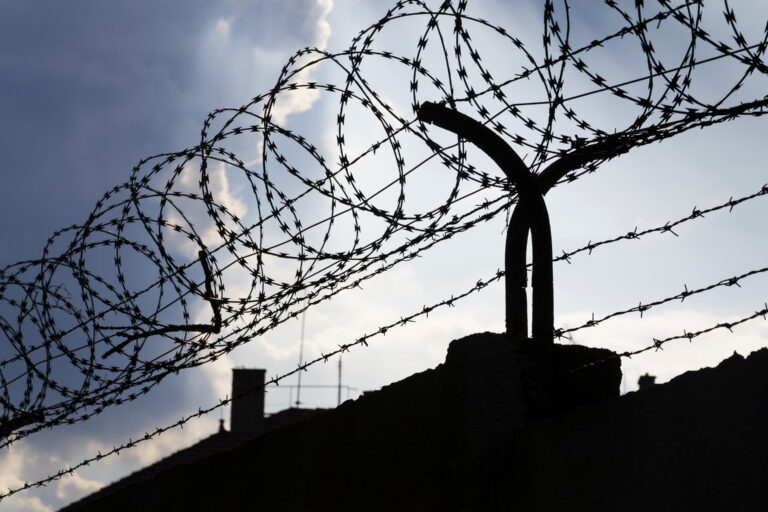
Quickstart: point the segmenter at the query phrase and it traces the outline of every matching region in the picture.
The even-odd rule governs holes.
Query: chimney
[[[655,381],[656,377],[650,375],[647,373],[641,376],[638,380],[638,389],[641,390],[647,389],[655,385]]]
[[[233,400],[231,406],[230,429],[233,433],[258,435],[264,430],[264,400],[265,392],[264,388],[265,374],[265,369],[233,369],[232,390]],[[238,398],[241,393],[245,395]]]

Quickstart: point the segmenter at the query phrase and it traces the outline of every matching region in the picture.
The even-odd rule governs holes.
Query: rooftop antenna
[[[337,399],[337,406],[341,404],[342,381],[342,355],[340,352],[338,363],[338,376]]]
[[[302,315],[301,327],[300,336],[300,345],[299,364],[300,368],[303,364],[303,356],[304,340],[305,330],[306,310]],[[300,401],[301,385],[301,381],[303,370],[300,369],[298,373],[297,392],[295,406],[299,409],[301,403]]]

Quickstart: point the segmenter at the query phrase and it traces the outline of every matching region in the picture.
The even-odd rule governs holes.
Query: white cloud
[[[212,17],[200,42],[200,70],[192,76],[174,75],[185,105],[196,115],[201,108],[242,104],[250,97],[269,88],[287,55],[306,44],[324,49],[331,34],[329,0],[266,2],[270,9],[248,0],[230,0],[231,11],[224,17]],[[345,357],[345,382],[365,388],[375,387],[442,362],[449,340],[474,332],[500,329],[504,318],[487,314],[487,299],[431,314],[429,318],[374,339],[370,348],[355,350]],[[447,280],[452,288],[460,289],[456,274],[424,275],[399,267],[367,284],[365,292],[348,292],[308,313],[307,349],[310,356],[333,348],[400,316],[445,293]],[[659,215],[659,203],[686,205],[692,185],[717,184],[704,166],[695,172],[706,179],[683,179],[683,186],[670,186],[670,181],[682,165],[670,160],[651,165],[645,159],[646,169],[641,178],[651,192],[641,193],[616,172],[617,183],[610,182],[609,173],[603,172],[598,179],[606,187],[592,201],[575,201],[571,185],[563,197],[563,216],[572,220],[554,235],[588,230],[591,237],[596,226],[606,232],[606,224],[628,212],[628,195],[636,196],[644,211]],[[707,335],[693,342],[673,341],[663,352],[653,352],[622,362],[631,388],[639,374],[649,371],[664,381],[683,371],[715,364],[736,350],[744,354],[768,343],[766,324],[758,322],[736,328],[734,335]],[[214,392],[221,397],[229,393],[231,365],[266,366],[270,375],[295,367],[298,356],[298,329],[295,323],[256,339],[233,354],[201,368],[188,371],[191,384],[185,391],[184,404],[192,396],[201,403]],[[717,323],[709,312],[686,310],[667,313],[649,312],[642,321],[636,316],[617,319],[597,329],[581,331],[575,341],[620,350],[645,346],[656,338]],[[98,468],[113,479],[185,447],[216,430],[214,417],[199,420],[102,462]],[[45,468],[40,473],[64,466],[16,447],[0,456],[0,488],[21,484],[32,466]],[[249,199],[223,169],[212,169],[212,187],[218,201],[245,217]],[[317,104],[318,94],[301,90],[278,105],[274,119],[280,122]],[[38,497],[25,492],[0,504],[0,510],[52,510]],[[82,474],[72,483],[59,483],[56,492],[71,495],[94,484],[93,474]],[[578,310],[600,295],[591,281],[579,288]],[[455,261],[463,274],[485,274],[475,259]],[[590,318],[590,313],[576,311],[563,314],[557,322],[576,324]],[[327,364],[313,369],[316,382],[332,382],[333,370]],[[243,297],[249,282],[246,278],[226,287],[230,296]],[[384,9],[368,1],[357,5],[375,21]],[[688,151],[679,151],[681,139],[676,139],[675,153],[701,155],[707,144],[691,144]],[[490,251],[486,240],[468,244],[477,259]],[[348,24],[359,12],[346,6],[344,12],[333,13],[336,20]],[[81,452],[85,455],[112,447],[95,441]],[[572,221],[576,209],[594,215],[590,221]],[[198,317],[202,322],[210,318],[209,304],[202,302]],[[285,23],[272,21],[272,13],[294,19],[289,31]],[[621,289],[633,290],[633,277],[622,274]],[[316,78],[306,70],[295,79],[304,81]],[[729,159],[746,151],[723,152]],[[326,135],[332,155],[334,134]],[[161,105],[172,96],[157,94]],[[205,235],[207,242],[216,239],[209,229]],[[100,144],[85,136],[91,149]],[[631,160],[621,159],[621,167],[631,166]],[[147,418],[147,423],[162,423],[156,418]],[[75,147],[79,156],[85,152],[82,146]],[[133,78],[129,83],[150,83]],[[719,173],[731,179],[736,173]],[[170,113],[183,110],[176,104]],[[495,6],[505,17],[507,10]],[[595,183],[584,179],[584,187]],[[656,168],[659,176],[648,175]],[[586,275],[582,265],[576,271]],[[505,26],[508,20],[495,20]],[[617,256],[613,261],[627,263]],[[497,56],[508,61],[508,54]],[[136,97],[129,105],[138,105]],[[454,253],[449,260],[459,260]]]
[[[25,482],[22,476],[30,474],[30,469],[40,465],[46,467],[42,457],[22,441],[15,444],[4,450],[0,458],[0,489],[5,490],[24,486]],[[29,491],[22,492],[0,501],[0,511],[5,512],[52,512],[53,508],[44,504],[42,500]]]
[[[191,445],[216,432],[215,418],[204,416],[185,424],[183,428],[177,428],[166,432],[155,439],[138,444],[135,448],[126,451],[125,456],[129,459],[139,463],[138,468],[144,467]]]
[[[87,495],[97,491],[105,485],[99,481],[84,479],[79,473],[75,472],[74,473],[60,480],[56,487],[56,496],[62,500],[69,502],[74,501]]]
[[[277,78],[277,72],[291,53],[308,46],[324,50],[331,35],[331,28],[326,18],[333,8],[332,0],[271,0],[265,2],[242,1],[232,2],[228,13],[214,22],[201,40],[201,73],[205,78],[210,95],[241,103],[258,93],[269,89]],[[303,90],[287,95],[283,95],[273,111],[274,120],[281,125],[289,115],[306,111],[312,106],[319,96],[318,91]],[[303,70],[294,77],[295,81],[307,81],[312,78],[310,70]]]
[[[39,497],[31,495],[15,495],[0,502],[0,511],[17,512],[53,512],[54,509],[44,503]]]
[[[69,503],[98,490],[105,485],[115,481],[132,472],[147,466],[216,432],[215,420],[210,417],[202,417],[187,423],[184,428],[171,430],[149,441],[140,443],[130,450],[122,451],[119,455],[107,457],[98,463],[98,467],[92,467],[75,471],[50,484],[55,498],[42,495],[40,488],[23,491],[0,501],[0,512],[53,512],[52,503],[57,497],[61,504]],[[86,442],[78,441],[77,460],[65,461],[55,455],[56,450],[42,451],[27,440],[15,443],[0,456],[0,489],[13,489],[23,487],[26,481],[31,482],[61,469],[77,463],[83,458],[110,451],[113,445],[92,439]],[[72,451],[72,442],[65,437],[61,437],[56,441],[63,451]],[[86,470],[91,478],[83,476]],[[98,477],[94,478],[94,470]]]

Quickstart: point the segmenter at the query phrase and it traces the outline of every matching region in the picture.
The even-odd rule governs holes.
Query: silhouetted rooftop
[[[764,432],[768,431],[768,350],[763,349],[745,358],[736,354],[715,367],[687,373],[643,391],[619,397],[620,367],[607,350],[567,345],[553,346],[553,410],[542,410],[539,380],[547,373],[535,351],[500,334],[482,333],[451,342],[445,363],[374,391],[309,420],[286,426],[205,459],[177,464],[126,489],[124,480],[63,510],[124,511],[212,510],[371,511],[414,510],[628,510],[768,510],[768,443]],[[301,414],[290,409],[267,420],[284,422]],[[186,457],[182,451],[170,457]],[[590,366],[589,361],[608,361]]]
[[[310,409],[290,408],[270,415],[264,419],[264,432],[256,434],[221,430],[205,438],[189,447],[178,451],[107,486],[60,510],[75,510],[81,506],[104,497],[126,487],[149,480],[170,469],[178,466],[185,465],[234,449],[246,442],[268,432],[308,419],[328,409]]]

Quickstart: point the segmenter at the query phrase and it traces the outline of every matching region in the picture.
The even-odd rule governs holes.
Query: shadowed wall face
[[[232,433],[240,433],[259,434],[264,430],[264,389],[265,369],[233,369],[232,390],[233,399],[231,410],[230,426]]]
[[[694,511],[768,510],[768,444],[765,440],[768,422],[768,348],[745,358],[736,355],[714,368],[689,373],[645,391],[619,397],[618,360],[612,370],[588,375],[578,370],[591,359],[605,360],[606,350],[555,344],[556,418],[530,421],[530,391],[535,391],[538,362],[501,335],[485,332],[454,341],[444,364],[367,394],[306,421],[283,427],[209,458],[176,467],[143,482],[67,510],[110,511],[226,510],[355,511],[571,511]]]

